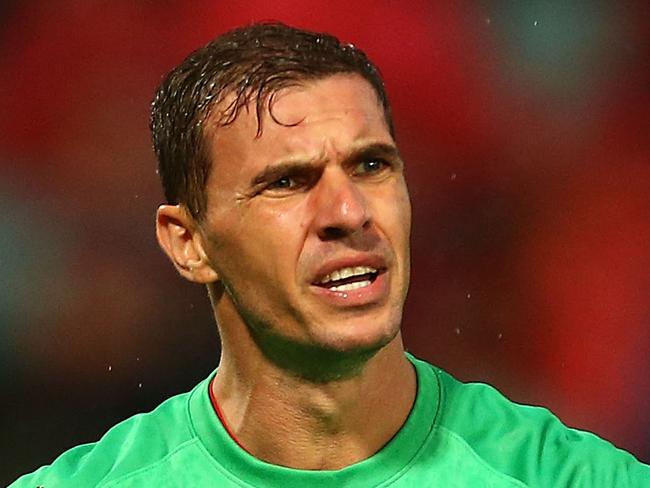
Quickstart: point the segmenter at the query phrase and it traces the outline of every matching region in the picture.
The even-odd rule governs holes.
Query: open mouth
[[[314,285],[338,292],[345,292],[365,287],[370,285],[375,281],[381,270],[366,266],[358,266],[354,267],[347,267],[336,270],[322,278],[319,282]]]

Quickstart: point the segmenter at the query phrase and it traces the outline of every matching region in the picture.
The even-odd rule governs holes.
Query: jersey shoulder
[[[634,487],[650,486],[650,466],[643,464],[630,454],[616,447],[592,433],[567,427],[546,408],[518,404],[508,399],[493,387],[480,383],[463,383],[441,370],[436,370],[440,379],[442,408],[439,413],[438,428],[460,439],[484,462],[495,470],[518,480],[528,487]]]
[[[70,487],[107,486],[113,481],[146,468],[154,466],[162,460],[195,441],[188,412],[188,399],[190,392],[169,398],[151,412],[136,415],[125,420],[108,430],[99,441],[74,447],[60,455],[51,465],[45,466],[30,474],[23,476],[10,485],[11,488],[26,488],[63,486]]]

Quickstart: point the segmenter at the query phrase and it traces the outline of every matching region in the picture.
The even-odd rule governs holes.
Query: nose
[[[323,173],[320,180],[314,189],[314,223],[318,236],[323,240],[332,240],[351,235],[369,226],[371,220],[366,197],[359,187],[343,169],[339,168],[327,168]]]

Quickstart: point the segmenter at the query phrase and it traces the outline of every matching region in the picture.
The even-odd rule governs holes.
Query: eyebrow
[[[381,143],[373,143],[364,145],[352,151],[350,155],[345,160],[352,161],[372,157],[382,156],[388,158],[401,160],[397,147],[393,144]]]
[[[266,182],[273,181],[282,177],[295,175],[307,172],[315,168],[314,162],[308,161],[300,161],[292,162],[289,161],[285,162],[281,162],[268,166],[252,178],[251,185],[255,186]]]
[[[278,179],[282,177],[302,174],[315,170],[317,161],[321,160],[321,156],[303,160],[288,160],[268,165],[251,179],[251,186],[256,186],[260,184]],[[378,142],[378,143],[365,144],[357,148],[354,148],[345,159],[344,163],[372,157],[384,157],[399,160],[401,161],[397,147],[391,144]]]

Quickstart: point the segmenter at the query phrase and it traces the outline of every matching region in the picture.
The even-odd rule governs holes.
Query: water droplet
[[[534,27],[535,26],[537,26],[539,22],[536,20],[533,22]]]
[[[112,371],[112,367],[110,364],[107,369],[108,369],[109,372]]]
[[[457,327],[457,328],[454,329],[454,331],[456,335],[460,335],[461,331],[461,329]]]
[[[471,297],[471,293],[467,293],[466,296],[467,299],[470,299]]]
[[[138,361],[140,361],[140,357],[136,357],[136,361],[140,362]]]
[[[138,388],[142,388],[142,383],[140,383],[142,382],[138,383]]]
[[[498,333],[497,338],[499,340],[501,340],[503,336],[503,334],[502,333]]]
[[[450,177],[450,178],[452,181],[456,180],[457,176],[457,174],[456,173],[452,173]]]

